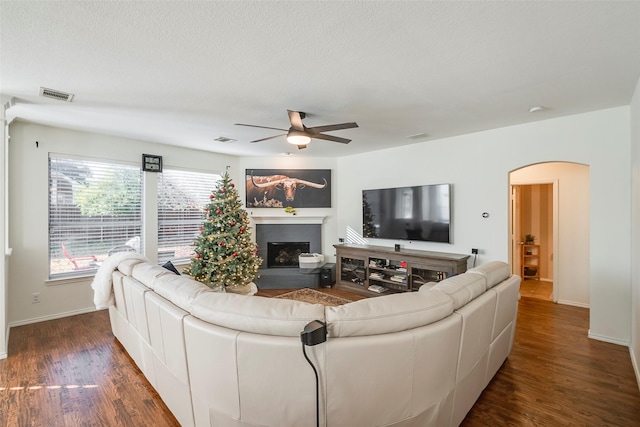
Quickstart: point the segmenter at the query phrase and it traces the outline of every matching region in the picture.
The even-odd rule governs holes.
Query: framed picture
[[[162,172],[162,156],[146,154],[142,154],[142,167],[143,171],[152,172]]]
[[[331,169],[246,169],[246,208],[283,208],[289,206],[296,208],[310,208],[331,207]]]

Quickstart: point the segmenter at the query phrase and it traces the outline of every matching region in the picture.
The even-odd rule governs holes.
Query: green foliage
[[[130,187],[130,183],[135,182],[140,182],[140,172],[136,170],[131,170],[115,169],[105,174],[100,180],[94,181],[87,180],[80,188],[76,189],[74,193],[75,201],[80,208],[82,215],[91,216],[129,216],[139,213],[140,199],[139,186],[134,191]]]
[[[256,245],[252,242],[247,212],[243,209],[237,190],[226,172],[222,179],[212,193],[210,197],[210,201],[205,210],[205,220],[202,226],[201,233],[195,243],[195,255],[183,273],[190,275],[195,279],[213,288],[248,284],[257,277],[257,272],[262,260],[257,254]]]

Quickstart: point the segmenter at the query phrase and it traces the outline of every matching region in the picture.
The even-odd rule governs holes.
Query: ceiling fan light
[[[287,141],[291,144],[300,146],[301,145],[306,145],[311,141],[310,137],[301,132],[291,131],[287,136]]]

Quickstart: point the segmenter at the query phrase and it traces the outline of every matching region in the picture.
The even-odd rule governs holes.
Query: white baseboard
[[[574,306],[584,308],[590,308],[590,305],[588,304],[577,302],[562,300],[558,300],[557,303],[560,304]]]
[[[5,351],[4,353],[0,353],[0,361],[1,359],[5,359],[8,357],[8,353],[9,339],[10,328],[7,324],[6,337],[5,347]]]
[[[35,318],[18,321],[9,323],[9,327],[15,327],[30,324],[67,317],[68,317],[80,314],[84,314],[96,311],[95,307],[90,307],[83,309],[75,310],[67,312],[54,314],[52,315]]]
[[[635,356],[634,351],[632,346],[629,346],[630,354],[631,359],[638,386],[638,387],[640,391],[640,366],[638,366],[637,360]]]
[[[628,341],[624,341],[608,337],[595,334],[592,334],[590,330],[588,332],[588,338],[596,340],[610,343],[618,345],[625,346],[630,348],[630,342]]]

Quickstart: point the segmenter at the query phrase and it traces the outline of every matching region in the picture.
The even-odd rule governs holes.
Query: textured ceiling
[[[288,151],[301,156],[330,157],[346,155],[544,119],[629,104],[640,74],[640,1],[503,2],[295,1],[66,2],[0,1],[0,93],[4,101],[14,97],[16,102],[6,116],[26,121],[238,155],[274,155]],[[248,141],[275,135],[277,131],[233,126],[240,122],[288,129],[287,109],[307,112],[306,126],[356,121],[360,127],[331,133],[354,140],[349,145],[314,140],[306,150],[298,150],[282,137],[254,144]],[[73,103],[53,101],[38,96],[40,86],[73,93]],[[230,144],[213,141],[220,135],[238,140]],[[528,108],[539,104],[547,109],[531,114]],[[407,136],[423,133],[429,137],[412,139]]]

